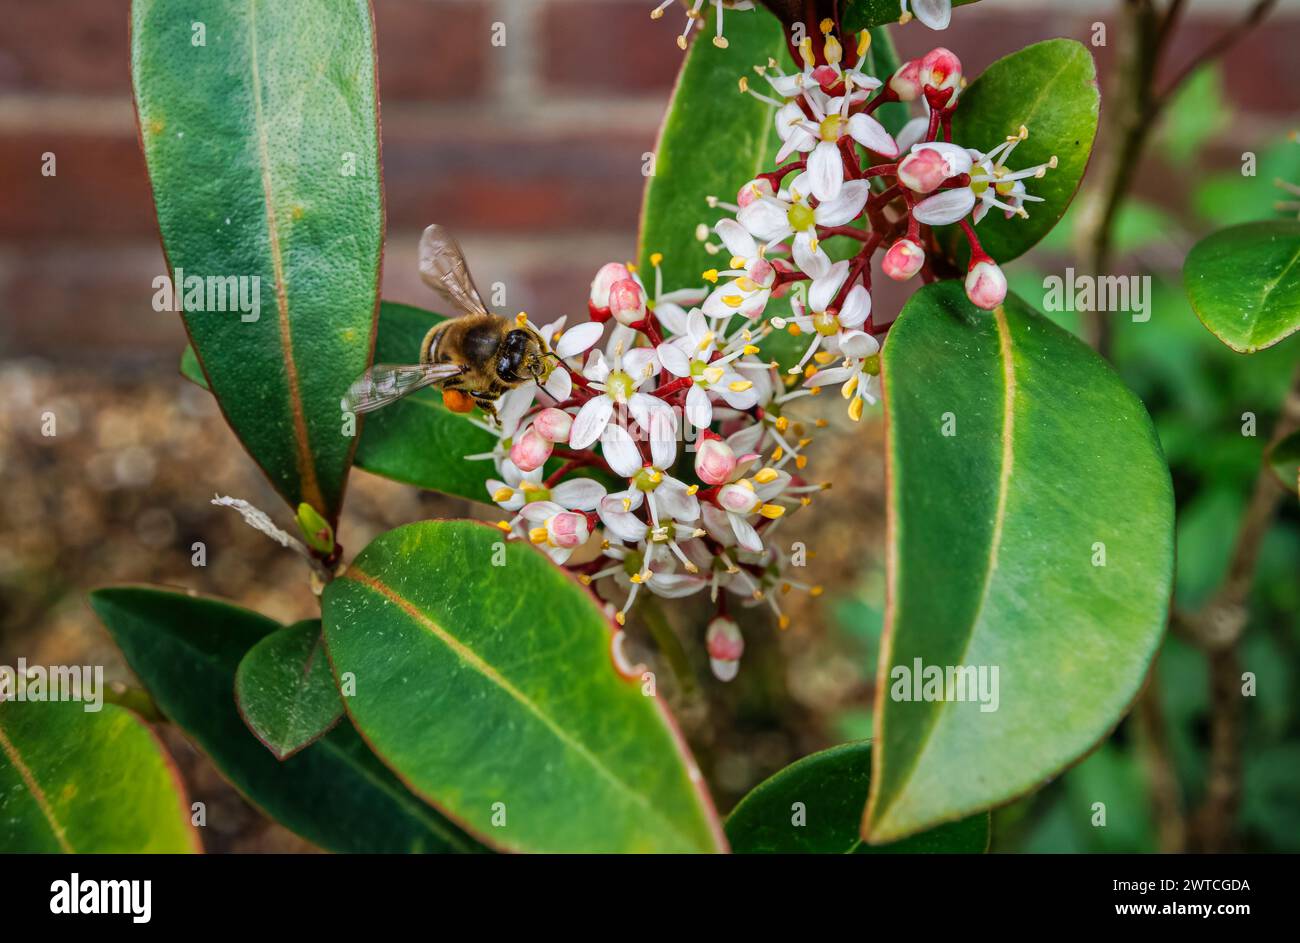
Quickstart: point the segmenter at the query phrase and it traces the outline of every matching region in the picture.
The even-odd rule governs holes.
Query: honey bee
[[[456,412],[469,412],[476,405],[495,420],[497,400],[508,391],[530,380],[544,384],[559,359],[521,313],[513,322],[488,311],[479,294],[458,244],[442,226],[431,225],[423,232],[419,249],[419,268],[423,280],[461,314],[436,324],[422,340],[418,364],[375,364],[350,386],[342,407],[355,413],[371,412],[425,387],[441,383],[445,405]]]

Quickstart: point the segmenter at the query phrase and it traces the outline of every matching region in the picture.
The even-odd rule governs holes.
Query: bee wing
[[[349,388],[342,402],[343,409],[359,414],[376,410],[420,389],[445,381],[464,372],[464,366],[447,363],[428,363],[407,365],[377,364],[361,375]]]
[[[475,286],[459,245],[446,229],[438,225],[430,225],[423,233],[419,247],[419,269],[424,282],[456,307],[461,312],[471,314],[489,314]]]

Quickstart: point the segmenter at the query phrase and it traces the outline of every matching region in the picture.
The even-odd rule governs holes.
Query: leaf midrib
[[[75,850],[66,837],[66,827],[60,822],[35,776],[23,759],[17,748],[7,736],[0,724],[0,749],[19,774],[48,824],[55,839],[63,853],[76,854]]]
[[[353,581],[395,604],[421,628],[433,634],[465,665],[475,671],[518,703],[541,722],[561,743],[579,756],[604,779],[638,804],[691,848],[699,843],[667,817],[642,793],[636,790],[613,772],[583,743],[575,738],[467,645],[449,632],[427,613],[381,580],[366,573],[354,564],[347,571],[343,579]]]
[[[303,498],[319,511],[329,514],[330,509],[326,507],[317,477],[307,429],[289,319],[286,279],[279,236],[279,227],[275,209],[268,134],[263,108],[257,36],[256,9],[258,0],[248,0],[251,93],[261,179],[265,200],[269,246],[275,282],[278,328],[289,396],[289,405],[294,428],[296,461]]]

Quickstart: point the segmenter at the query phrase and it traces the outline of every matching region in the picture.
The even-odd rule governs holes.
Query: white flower
[[[853,343],[853,354],[844,364],[820,370],[805,381],[805,386],[814,387],[840,385],[841,396],[849,402],[848,412],[851,419],[860,421],[865,403],[874,405],[879,399],[881,386],[880,375],[879,343],[875,337],[863,333]]]
[[[1002,209],[1008,218],[1014,215],[1028,217],[1024,202],[1041,202],[1043,198],[1028,194],[1023,181],[1029,178],[1042,178],[1048,170],[1057,167],[1057,159],[1054,155],[1048,162],[1014,172],[1008,170],[1004,163],[1019,142],[1027,138],[1028,130],[1023,125],[1018,132],[986,154],[972,149],[967,151],[969,166],[957,172],[970,174],[970,185],[941,191],[919,202],[913,209],[913,217],[919,222],[929,225],[944,225],[956,222],[973,212],[973,220],[977,225],[992,206]],[[937,148],[935,143],[922,143],[917,148]]]
[[[505,511],[517,511],[529,502],[552,501],[569,510],[594,511],[607,491],[597,482],[588,478],[573,478],[548,488],[542,483],[542,468],[524,474],[512,463],[506,462],[503,469],[504,480],[490,479],[486,482],[488,492],[495,503]]]
[[[864,113],[848,115],[852,95],[828,97],[818,89],[804,89],[804,98],[813,114],[810,120],[798,104],[793,102],[781,108],[777,115],[777,130],[784,143],[776,158],[778,165],[794,152],[808,152],[807,170],[811,195],[824,202],[833,200],[838,196],[843,185],[844,161],[840,143],[845,135],[869,150],[891,159],[897,157],[899,152],[894,138],[876,119]]]
[[[744,355],[756,353],[758,348],[747,343],[743,336],[720,351],[720,357],[713,358],[719,338],[709,327],[702,312],[697,308],[689,315],[686,334],[658,348],[658,355],[666,371],[678,378],[690,378],[691,384],[686,396],[685,415],[692,426],[699,429],[707,429],[713,421],[713,409],[710,394],[718,395],[735,410],[748,410],[759,402],[754,383],[737,372],[731,365]]]
[[[800,373],[809,360],[825,344],[831,351],[818,356],[819,362],[830,359],[832,353],[838,351],[848,352],[866,335],[859,329],[871,313],[871,297],[864,285],[855,285],[848,292],[840,309],[836,311],[830,308],[842,288],[849,273],[849,261],[843,260],[821,270],[821,274],[813,280],[808,291],[808,307],[807,311],[797,299],[792,299],[793,316],[789,318],[771,318],[772,326],[779,329],[794,325],[800,333],[811,333],[812,340],[798,363],[787,370],[791,374]]]
[[[739,465],[732,481],[719,487],[713,502],[701,504],[701,515],[706,531],[717,541],[725,546],[738,546],[745,550],[757,553],[764,549],[762,538],[750,520],[755,514],[772,521],[779,518],[785,513],[785,506],[772,502],[790,484],[791,476],[787,472],[769,467],[761,469],[750,479],[742,476],[752,463],[745,461]]]
[[[518,516],[531,525],[528,531],[529,541],[544,550],[556,564],[564,564],[576,549],[586,543],[591,534],[586,514],[570,511],[553,501],[535,501],[524,505]]]
[[[870,194],[870,184],[864,180],[847,181],[841,186],[835,199],[822,202],[814,208],[806,203],[807,188],[812,184],[806,172],[795,178],[788,191],[784,189],[774,195],[765,195],[740,208],[736,219],[748,232],[771,248],[796,233],[804,233],[809,240],[815,238],[815,226],[839,226],[849,223],[861,214]]]
[[[703,312],[711,318],[729,318],[736,313],[751,321],[764,311],[776,278],[776,269],[764,257],[752,235],[736,220],[724,218],[715,225],[715,231],[722,239],[726,248],[731,254],[731,268],[722,271],[712,270],[704,274],[707,279],[714,281],[723,276],[735,276],[732,280],[714,289],[704,301]],[[679,329],[675,333],[684,333]]]
[[[584,403],[575,417],[570,433],[569,446],[575,449],[587,449],[600,438],[607,462],[621,475],[629,478],[641,465],[640,451],[620,421],[611,422],[616,406],[626,409],[639,424],[644,417],[646,423],[641,427],[651,435],[652,448],[664,449],[663,432],[651,418],[658,415],[663,422],[664,412],[675,423],[671,408],[659,398],[638,392],[638,388],[658,372],[659,365],[653,348],[636,348],[623,355],[620,348],[615,351],[613,369],[599,351],[592,353],[584,372],[590,387],[600,392]],[[668,443],[675,455],[675,435]]]
[[[952,0],[911,0],[912,13],[908,13],[908,0],[900,0],[900,23],[904,24],[910,21],[913,14],[921,22],[932,30],[944,30],[949,26],[952,12]]]

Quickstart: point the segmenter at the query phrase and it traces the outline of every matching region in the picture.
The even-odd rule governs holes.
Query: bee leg
[[[497,413],[497,396],[474,395],[474,401],[485,414],[495,423],[499,423],[499,419]]]

